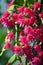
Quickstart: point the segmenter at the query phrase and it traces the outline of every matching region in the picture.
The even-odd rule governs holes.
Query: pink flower
[[[19,41],[24,45],[26,42],[26,36],[20,36]]]
[[[40,65],[41,61],[40,58],[36,57],[34,57],[32,61],[33,65]]]
[[[34,32],[33,31],[32,27],[30,26],[25,26],[24,33],[26,34]]]
[[[37,52],[41,50],[40,45],[39,44],[35,44],[34,47],[35,51],[37,51]]]
[[[43,33],[43,23],[42,25],[41,23],[40,28],[42,31]]]
[[[20,31],[20,35],[24,35],[24,31]]]
[[[24,8],[24,14],[26,14],[30,16],[31,16],[35,15],[35,11],[29,8]]]
[[[25,16],[21,13],[17,14],[18,13],[13,13],[13,16],[12,17],[14,21],[19,21],[19,19],[23,19],[24,17]]]
[[[36,16],[31,16],[30,21],[31,19],[31,24],[37,23],[37,19]]]
[[[1,17],[0,19],[0,25],[1,23]]]
[[[5,27],[11,28],[15,25],[13,20],[7,19],[9,18],[2,17],[1,20],[2,25]]]
[[[43,65],[43,50],[41,50],[38,55],[41,60],[41,64],[39,65]]]
[[[6,37],[7,39],[14,40],[15,35],[14,34],[13,32],[9,32]]]
[[[39,37],[39,41],[43,42],[43,34],[40,34]]]
[[[13,48],[13,52],[17,54],[21,54],[22,52],[22,47],[18,46],[14,46]]]
[[[42,11],[39,15],[39,17],[43,19],[43,13]]]
[[[7,10],[5,13],[4,11],[3,17],[6,17],[4,18],[9,17],[10,14]]]
[[[19,19],[18,22],[22,27],[25,23],[25,19]]]
[[[30,8],[24,8],[24,12],[25,14],[29,14],[31,10]]]
[[[42,32],[42,30],[38,28],[34,28],[34,36],[38,39],[39,36]]]
[[[35,11],[31,9],[29,16],[34,16],[35,15]]]
[[[27,44],[25,44],[23,48],[23,49],[24,54],[28,54],[28,52],[32,49],[30,48],[32,47]]]
[[[28,34],[26,39],[29,43],[33,42],[35,38],[34,37],[32,34]]]
[[[31,22],[30,18],[24,18],[26,19],[22,18],[24,19],[19,19],[18,22],[21,26],[26,25],[30,25],[31,23]]]
[[[41,5],[40,2],[35,2],[33,6],[34,9],[36,10],[40,10]]]
[[[28,60],[32,60],[32,59],[34,56],[32,52],[33,51],[29,51],[27,55],[26,56]]]
[[[25,44],[23,48],[23,53],[25,54],[25,58],[26,56],[28,60],[31,60],[33,56],[33,54],[31,50],[32,49],[31,46],[30,46],[27,44]]]
[[[7,42],[4,44],[4,48],[7,49],[12,49],[13,46],[11,42]]]
[[[24,18],[24,14],[23,13],[19,13],[18,15],[18,19],[20,19]]]
[[[9,28],[13,28],[14,26],[15,25],[13,20],[9,20],[6,22],[6,26]]]
[[[30,25],[31,23],[31,22],[30,18],[25,18],[25,20],[24,24],[26,25]]]
[[[38,55],[40,58],[43,58],[43,50],[41,50]]]
[[[13,13],[12,17],[14,21],[17,21],[18,19],[18,14],[17,13]]]
[[[4,17],[2,17],[1,20],[2,25],[5,27],[7,27],[6,22],[7,24],[8,19]]]
[[[24,8],[25,7],[21,6],[17,8],[18,12],[21,12],[21,14],[24,10]]]

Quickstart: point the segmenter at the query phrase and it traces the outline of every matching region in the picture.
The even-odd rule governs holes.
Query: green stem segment
[[[24,6],[27,6],[27,1],[29,0],[24,0]]]
[[[15,54],[9,59],[8,63],[12,64],[17,60],[19,60],[20,64],[23,65],[22,62],[21,57],[16,54]]]
[[[17,59],[18,55],[16,54],[14,54],[8,61],[8,63],[12,63],[11,64],[15,62]]]
[[[39,0],[37,1],[41,3],[41,0]]]
[[[18,56],[18,59],[21,65],[23,65],[22,61],[20,56]]]
[[[27,65],[27,60],[26,58],[25,65]]]
[[[13,5],[14,4],[16,0],[12,0]]]
[[[19,25],[17,25],[19,24],[15,25],[15,31],[16,29],[15,37],[16,45],[18,45],[19,33]]]

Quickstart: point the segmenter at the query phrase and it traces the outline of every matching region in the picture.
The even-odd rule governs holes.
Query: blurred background
[[[1,53],[5,39],[5,37],[7,33],[7,29],[5,28],[0,24],[0,53]],[[8,60],[13,54],[11,51],[8,50],[4,52],[2,56],[0,56],[0,65],[6,65],[6,64]],[[8,0],[0,0],[0,17],[2,17],[2,15],[6,10],[7,9],[6,6],[8,4]]]

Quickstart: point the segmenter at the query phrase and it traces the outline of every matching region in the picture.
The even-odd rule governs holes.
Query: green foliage
[[[6,33],[7,35],[6,28],[3,28],[0,24],[0,51],[2,47],[5,39]]]
[[[14,54],[9,60],[8,63],[11,63],[16,61],[18,56],[19,55]]]
[[[11,13],[14,8],[14,5],[11,6],[11,7],[6,10]]]

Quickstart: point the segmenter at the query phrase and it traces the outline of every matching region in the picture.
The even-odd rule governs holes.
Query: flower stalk
[[[22,5],[27,6],[27,1],[29,0],[24,0],[24,4]]]

